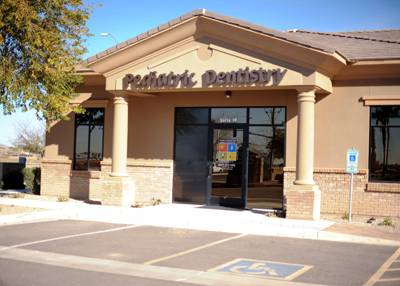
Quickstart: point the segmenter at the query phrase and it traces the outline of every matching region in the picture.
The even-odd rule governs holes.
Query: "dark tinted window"
[[[100,165],[103,155],[103,142],[104,120],[104,108],[87,108],[85,114],[76,114],[75,127],[75,144],[74,167],[75,170],[100,170]]]
[[[400,182],[400,106],[376,106],[371,108],[370,146],[370,181],[395,181]]]
[[[206,124],[208,123],[208,119],[209,109],[207,108],[177,108],[176,111],[176,124]]]
[[[247,108],[212,108],[211,111],[211,123],[246,123],[247,121]]]
[[[271,125],[284,125],[285,123],[285,108],[279,107],[271,107],[267,108],[250,108],[250,124]]]
[[[199,203],[204,204],[206,200],[205,185],[206,187],[206,177],[204,173],[207,168],[207,148],[208,126],[188,126],[182,125],[180,126],[176,126],[175,141],[175,160],[174,183],[174,201]]]

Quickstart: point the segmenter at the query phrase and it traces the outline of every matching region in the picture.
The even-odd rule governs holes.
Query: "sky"
[[[182,15],[197,9],[204,9],[248,21],[281,31],[292,29],[301,29],[326,32],[395,29],[400,29],[400,0],[287,0],[232,0],[228,1],[204,0],[200,1],[194,0],[175,0],[171,1],[161,0],[142,1],[132,0],[84,0],[88,4],[96,5],[87,26],[93,35],[85,42],[88,50],[85,59],[118,44],[111,36],[103,37],[99,35],[103,33],[111,33],[118,42],[125,41]],[[34,126],[39,125],[34,111],[24,113],[20,112],[5,116],[0,112],[0,143],[11,147],[11,139],[15,137],[13,125],[17,122],[29,122]]]

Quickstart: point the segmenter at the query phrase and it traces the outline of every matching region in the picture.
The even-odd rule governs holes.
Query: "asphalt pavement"
[[[26,206],[47,209],[47,211],[7,216],[0,216],[0,225],[50,219],[74,219],[125,224],[134,224],[204,230],[237,233],[316,239],[350,242],[376,243],[400,246],[400,232],[390,236],[391,232],[383,230],[373,231],[375,230],[337,224],[333,222],[320,220],[316,221],[285,219],[265,216],[265,210],[241,210],[222,207],[187,204],[164,204],[152,207],[138,208],[127,208],[80,203],[58,202],[41,201],[0,197],[0,204]]]
[[[365,235],[354,235],[354,230],[335,229],[335,222],[294,220],[266,217],[263,210],[238,210],[226,208],[184,204],[172,204],[141,208],[127,208],[64,202],[33,201],[22,199],[0,198],[0,204],[41,207],[48,211],[0,217],[0,285],[180,285],[184,283],[188,285],[289,285],[293,286],[316,285],[400,285],[400,241]]]

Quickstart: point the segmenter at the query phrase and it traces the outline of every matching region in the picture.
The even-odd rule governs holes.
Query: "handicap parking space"
[[[366,244],[344,243],[290,238],[247,235],[186,254],[169,258],[153,264],[159,266],[180,268],[185,266],[195,270],[212,271],[238,259],[255,261],[252,265],[265,261],[272,263],[288,265],[307,266],[307,270],[298,275],[293,275],[290,280],[305,283],[329,285],[361,285],[359,281],[367,282],[370,276],[377,271],[397,247],[378,245],[371,246]],[[245,273],[238,273],[230,270],[231,275],[242,275],[267,278],[263,273],[257,274],[257,270],[252,275],[249,270]],[[259,268],[267,266],[258,264]]]
[[[264,261],[249,259],[235,259],[235,260],[215,268],[209,270],[210,272],[225,273],[229,274],[242,275],[252,277],[257,277],[273,279],[282,280],[291,280],[307,271],[313,267],[309,265],[303,265],[273,262],[269,261]]]
[[[147,226],[133,225],[130,227],[117,227],[117,231],[111,231],[99,232],[93,235],[77,236],[73,236],[60,240],[49,241],[48,243],[41,243],[24,246],[24,249],[73,255],[103,259],[109,259],[126,262],[137,263],[141,263],[197,247],[212,242],[232,236],[233,234],[214,232]]]
[[[97,267],[103,263],[109,265],[105,269],[134,267],[136,272],[139,268],[152,267],[145,278],[152,278],[152,271],[160,271],[167,274],[187,270],[182,276],[196,276],[192,273],[213,273],[239,277],[282,280],[310,284],[333,285],[362,285],[391,257],[398,247],[392,246],[334,242],[305,239],[240,234],[138,225],[128,225],[72,220],[56,221],[5,226],[0,227],[0,258],[8,259],[14,263],[31,263],[36,260],[32,254],[42,257],[42,263],[48,263],[49,267],[63,267],[62,260],[70,263],[68,267],[74,268],[77,261],[85,260],[87,265],[92,265],[84,269],[103,272]]]

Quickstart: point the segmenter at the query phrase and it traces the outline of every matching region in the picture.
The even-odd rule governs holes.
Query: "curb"
[[[36,207],[47,208],[47,211],[20,214],[4,216],[0,216],[0,226],[29,222],[35,222],[66,219],[92,221],[108,223],[134,225],[142,225],[162,227],[177,228],[256,235],[274,236],[343,242],[387,245],[400,246],[400,241],[390,240],[339,233],[323,230],[335,222],[320,223],[312,224],[307,221],[290,220],[283,223],[280,219],[269,218],[265,220],[259,217],[255,217],[246,213],[242,215],[238,212],[227,213],[222,210],[218,210],[218,219],[216,219],[216,211],[210,211],[203,213],[202,221],[198,219],[198,213],[192,209],[184,207],[175,212],[171,212],[168,205],[163,205],[153,209],[129,209],[117,207],[101,206],[94,205],[85,207],[68,203],[55,203],[35,202],[26,200],[0,199],[1,204],[12,204],[24,206],[32,206],[33,202]]]
[[[72,217],[64,211],[60,210],[52,210],[50,211],[45,211],[34,213],[28,213],[12,215],[4,216],[0,216],[0,226],[3,225],[15,224],[29,222],[42,221],[49,220],[68,219]]]
[[[396,246],[400,246],[400,241],[389,240],[377,238],[360,236],[345,234],[326,231],[322,231],[324,230],[318,232],[318,239],[323,240],[335,241],[342,242],[363,243],[368,244],[378,244]]]

